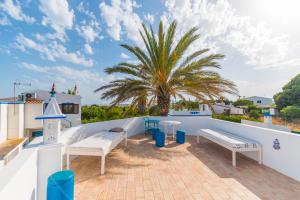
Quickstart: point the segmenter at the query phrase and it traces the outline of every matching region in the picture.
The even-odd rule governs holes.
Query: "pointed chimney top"
[[[51,97],[55,97],[56,93],[55,88],[55,84],[53,82],[52,86],[50,94],[51,94]]]

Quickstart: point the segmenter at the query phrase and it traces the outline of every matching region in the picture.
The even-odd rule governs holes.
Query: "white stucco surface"
[[[6,104],[0,104],[0,143],[5,141],[7,138],[7,109],[8,105]]]
[[[6,165],[0,170],[0,199],[7,200],[37,200],[37,167],[38,169],[37,160],[37,153],[36,149],[28,149],[23,151],[14,159]]]
[[[22,138],[24,137],[24,127],[25,123],[24,114],[24,104],[8,104],[8,120],[7,135],[7,139],[11,139]]]
[[[41,120],[36,120],[35,118],[43,113],[43,103],[39,103],[41,104],[25,104],[25,129],[42,129],[43,127],[43,121]]]

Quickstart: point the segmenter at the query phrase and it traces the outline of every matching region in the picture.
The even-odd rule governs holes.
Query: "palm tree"
[[[104,70],[109,74],[120,73],[126,75],[95,90],[94,92],[103,91],[101,99],[112,99],[111,105],[115,105],[121,102],[131,100],[133,107],[147,103],[149,105],[156,102],[162,116],[166,116],[169,111],[171,97],[175,98],[178,97],[184,100],[187,95],[192,96],[201,101],[205,101],[208,99],[220,98],[225,93],[235,94],[237,92],[234,83],[221,77],[215,70],[208,70],[211,69],[221,68],[216,60],[224,58],[224,55],[218,54],[211,54],[207,55],[210,49],[203,49],[197,50],[185,57],[188,47],[200,37],[196,27],[189,29],[175,44],[174,37],[176,32],[177,22],[173,21],[165,32],[164,27],[162,22],[160,22],[157,37],[154,33],[151,25],[149,29],[143,24],[143,30],[139,32],[144,43],[145,47],[131,46],[126,44],[120,45],[134,55],[138,62],[136,63],[122,62],[113,67],[109,67]]]

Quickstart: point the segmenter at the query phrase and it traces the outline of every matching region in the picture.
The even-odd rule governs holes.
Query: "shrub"
[[[160,115],[159,107],[156,105],[152,106],[149,108],[149,115],[158,116]]]
[[[280,111],[282,117],[287,120],[291,120],[295,119],[300,118],[300,107],[296,106],[288,106],[284,108]]]
[[[255,118],[249,117],[242,115],[226,115],[220,114],[222,115],[215,114],[211,117],[218,119],[232,122],[241,123],[242,118],[243,119],[251,121],[261,122],[261,121]]]
[[[261,115],[260,111],[258,110],[251,110],[249,113],[249,117],[251,118],[258,119]]]
[[[232,116],[228,115],[217,115],[215,114],[211,117],[218,119],[228,121],[239,123],[241,123],[241,116],[236,116],[230,115]]]

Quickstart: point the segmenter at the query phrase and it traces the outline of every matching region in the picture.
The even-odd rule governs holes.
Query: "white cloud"
[[[99,93],[95,94],[93,91],[99,87],[116,78],[112,75],[101,76],[97,71],[88,69],[84,70],[80,70],[70,67],[62,65],[56,66],[41,66],[29,63],[25,63],[23,62],[20,66],[21,68],[40,73],[40,76],[36,76],[33,78],[27,77],[33,85],[33,87],[37,87],[39,89],[49,89],[50,85],[55,82],[58,88],[62,91],[66,91],[71,88],[76,84],[78,88],[80,94],[83,98],[83,103],[89,103],[87,104],[95,103],[99,103]]]
[[[79,51],[75,52],[68,52],[66,48],[62,45],[56,41],[42,43],[38,43],[26,37],[22,34],[19,34],[16,39],[16,47],[23,51],[27,51],[25,50],[28,49],[34,50],[38,52],[42,55],[42,58],[47,59],[53,61],[57,61],[55,60],[60,59],[64,61],[74,63],[79,65],[88,66],[93,66],[93,61],[90,59],[85,58]]]
[[[183,34],[185,31],[194,26],[199,27],[201,38],[198,42],[193,45],[192,48],[207,47],[213,48],[214,51],[222,52],[224,46],[231,47],[238,51],[242,55],[246,58],[246,63],[255,66],[260,66],[264,67],[269,66],[273,66],[286,59],[288,46],[287,39],[283,36],[275,36],[275,34],[263,24],[255,24],[247,17],[242,17],[237,15],[235,10],[227,0],[208,1],[204,0],[195,1],[191,0],[166,0],[165,5],[167,9],[161,17],[162,20],[168,23],[175,19],[178,21],[178,26],[179,36]]]
[[[100,23],[98,22],[94,13],[85,8],[83,2],[82,2],[77,6],[77,10],[82,13],[83,13],[91,19],[81,21],[80,25],[78,25],[76,26],[76,30],[81,37],[84,38],[84,39],[86,43],[84,46],[85,52],[89,54],[93,54],[93,50],[91,46],[91,45],[95,40],[103,38],[100,35],[101,28],[100,27]]]
[[[86,41],[86,42],[90,43],[95,42],[93,41],[97,38],[99,38],[99,28],[95,27],[94,27],[91,25],[85,25],[81,26],[78,26],[76,29],[79,35],[83,37]]]
[[[44,73],[48,72],[48,68],[38,66],[33,64],[22,62],[21,65],[21,67],[29,70],[37,72]]]
[[[155,23],[154,22],[154,15],[152,15],[149,13],[148,13],[144,15],[144,19],[150,23],[151,24]]]
[[[65,36],[65,29],[71,29],[73,25],[74,13],[73,9],[69,9],[69,5],[67,1],[65,0],[50,0],[52,1],[46,0],[40,0],[40,9],[45,16],[43,16],[42,23],[44,25],[49,25],[56,31],[57,35],[57,37],[61,39],[62,40],[64,40]]]
[[[92,12],[85,8],[84,4],[82,3],[84,2],[80,2],[76,8],[79,12],[83,13],[91,18],[91,19],[96,20],[96,17],[93,12]]]
[[[123,53],[121,53],[120,56],[120,58],[125,59],[129,59],[130,58],[127,54]]]
[[[122,35],[125,33],[127,38],[137,43],[141,43],[141,39],[139,34],[139,30],[141,27],[141,22],[142,24],[140,17],[133,11],[135,7],[136,8],[140,6],[134,1],[130,0],[123,0],[125,1],[117,0],[112,0],[112,1],[111,5],[109,5],[104,2],[102,2],[99,6],[102,18],[104,19],[108,27],[107,28],[107,33],[115,40],[120,40]]]
[[[100,79],[102,79],[99,73],[91,70],[79,70],[69,67],[63,65],[55,66],[41,66],[29,63],[23,62],[22,62],[20,66],[22,68],[33,71],[41,73],[47,73],[47,74],[59,77],[66,79],[74,80],[89,81],[96,81]]]
[[[6,16],[4,14],[3,16],[0,20],[0,25],[4,25],[2,26],[6,25],[9,25],[10,23],[10,22]]]
[[[19,21],[23,21],[29,23],[34,23],[35,21],[36,20],[32,17],[28,16],[23,13],[22,9],[18,0],[12,1],[14,0],[5,0],[1,3],[0,4],[0,9],[1,9],[7,13],[8,15],[14,19]]]
[[[92,55],[93,54],[93,50],[91,46],[87,43],[87,44],[84,45],[84,49],[87,54],[91,54]]]

